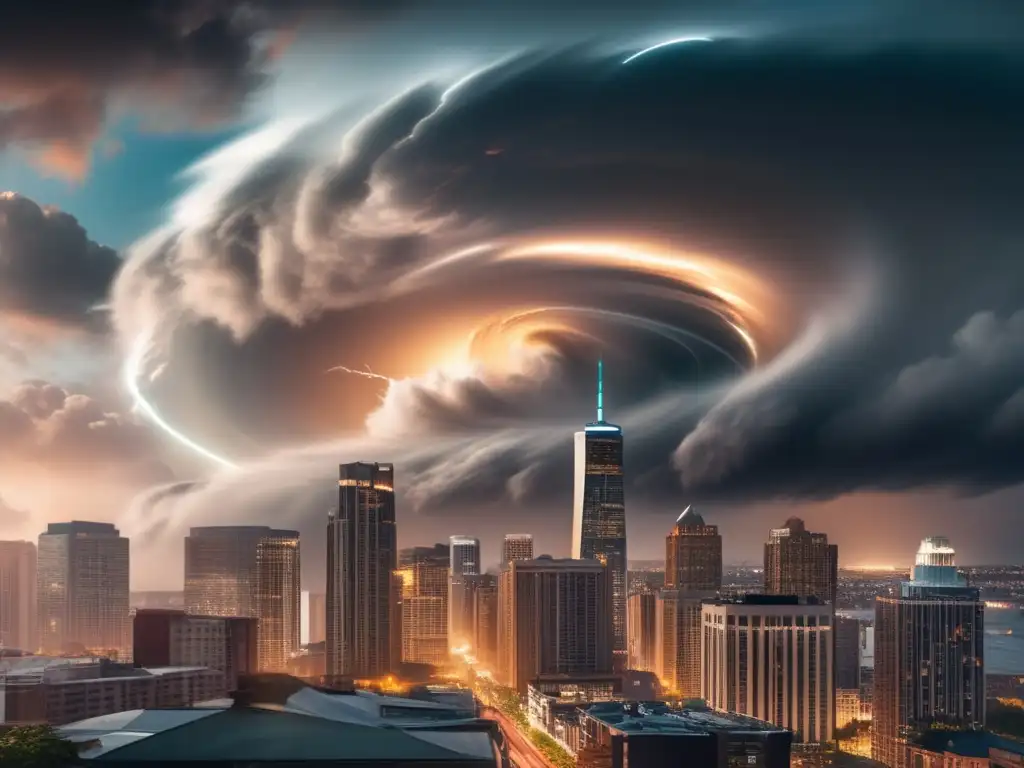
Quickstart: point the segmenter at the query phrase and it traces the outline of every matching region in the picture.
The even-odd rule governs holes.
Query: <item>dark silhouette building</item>
[[[328,523],[327,562],[327,629],[326,664],[328,677],[377,677],[389,673],[398,660],[393,657],[396,648],[393,639],[398,580],[394,575],[398,562],[393,465],[359,462],[339,466],[339,508],[330,513]]]

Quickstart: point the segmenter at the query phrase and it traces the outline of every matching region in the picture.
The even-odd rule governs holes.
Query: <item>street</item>
[[[518,768],[551,768],[550,764],[543,755],[516,727],[514,723],[501,712],[491,707],[481,707],[481,717],[496,721],[505,735],[508,745],[509,757]]]

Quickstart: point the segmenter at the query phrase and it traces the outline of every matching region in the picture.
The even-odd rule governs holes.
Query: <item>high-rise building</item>
[[[861,622],[857,617],[837,616],[835,620],[836,664],[836,690],[859,691],[860,687],[860,655],[862,635]]]
[[[482,574],[473,578],[473,626],[474,630],[473,651],[479,662],[489,669],[493,669],[498,661],[498,634],[500,621],[498,607],[498,582],[493,574]]]
[[[259,667],[261,671],[285,672],[290,659],[299,649],[301,642],[301,595],[300,582],[301,570],[299,536],[298,531],[270,530],[261,540],[257,549],[256,609],[259,622]]]
[[[954,729],[980,729],[985,723],[984,607],[979,590],[968,585],[955,566],[955,552],[946,537],[928,537],[921,542],[910,582],[901,583],[899,596],[876,598],[874,665],[874,689],[872,705],[872,758],[891,768],[905,768],[908,764],[908,736],[937,722]]]
[[[258,635],[260,620],[255,618],[194,616],[179,610],[165,609],[137,609],[133,619],[133,660],[137,667],[204,667],[223,672],[227,692],[236,691],[239,676],[257,673],[260,667]]]
[[[718,591],[722,584],[722,539],[716,525],[708,525],[692,506],[688,506],[676,520],[675,525],[666,540],[665,587],[672,589],[688,589],[706,591]]]
[[[656,594],[649,591],[630,595],[627,601],[628,625],[628,665],[631,670],[654,672],[656,665],[655,653],[657,637],[656,624]]]
[[[623,435],[621,427],[608,423],[604,419],[603,396],[603,363],[598,361],[597,420],[586,425],[583,431],[574,434],[574,510],[572,540],[572,557],[578,559],[597,560],[607,565],[611,580],[614,651],[625,653],[627,634],[627,554],[623,459]]]
[[[530,560],[534,558],[534,544],[532,534],[505,534],[502,547],[502,564],[504,565],[514,560]]]
[[[599,561],[560,559],[543,556],[531,561],[512,561],[500,575],[499,610],[508,633],[499,633],[499,671],[510,686],[525,695],[530,681],[545,675],[591,675],[611,672],[613,643],[609,569]]]
[[[450,646],[448,636],[449,549],[443,545],[438,545],[434,548],[419,547],[402,550],[399,554],[399,567],[396,572],[401,580],[401,612],[402,661],[438,665],[444,664],[448,659]]]
[[[37,649],[37,602],[36,545],[26,541],[0,541],[0,649],[18,649],[33,654]]]
[[[833,611],[831,606],[787,596],[750,595],[734,601],[718,600],[704,602],[702,612],[701,689],[703,698],[715,709],[748,715],[792,730],[795,742],[824,743],[834,738],[835,700],[833,678]]]
[[[836,545],[829,545],[827,534],[808,532],[801,518],[794,517],[787,520],[783,528],[771,529],[769,540],[765,545],[764,564],[764,590],[767,595],[793,595],[803,598],[816,598],[820,601],[835,605],[838,576],[838,554]]]
[[[701,697],[701,664],[702,604],[704,600],[716,598],[716,591],[665,589],[656,592],[655,615],[655,662],[652,670],[657,676],[663,688],[682,699],[696,699]]]
[[[184,600],[186,613],[203,616],[259,618],[259,662],[261,671],[283,672],[291,656],[300,649],[301,637],[300,545],[298,531],[273,529],[267,526],[212,526],[191,528],[185,540],[185,579]]]
[[[37,561],[37,584],[39,639],[42,650],[50,654],[75,653],[92,653],[129,661],[131,657],[129,602],[129,540],[121,535],[116,527],[107,523],[74,521],[66,523],[51,523],[39,537]]]
[[[459,535],[450,537],[450,565],[448,603],[449,616],[448,623],[448,635],[453,648],[471,644],[473,635],[472,622],[473,605],[467,579],[480,573],[480,544],[478,539],[471,537]]]
[[[302,595],[304,617],[304,622],[306,629],[306,638],[305,642],[311,645],[326,642],[326,594],[322,592],[312,592],[304,591]]]
[[[327,565],[327,674],[331,676],[377,677],[389,673],[398,660],[393,657],[392,605],[398,580],[392,574],[397,568],[397,540],[393,464],[359,463],[341,465],[339,469],[339,507],[329,515]]]

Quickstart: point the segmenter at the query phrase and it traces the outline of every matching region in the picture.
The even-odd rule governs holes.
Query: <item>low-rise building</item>
[[[633,765],[648,768],[677,768],[684,765],[689,768],[789,768],[792,733],[764,721],[740,715],[712,711],[695,705],[675,710],[660,702],[609,702],[579,709],[576,722],[566,725],[565,741],[574,749],[578,768],[628,768]]]
[[[165,667],[143,668],[99,658],[62,658],[34,656],[0,660],[0,723],[9,724],[47,723],[57,725],[131,709],[189,706],[197,702],[223,697],[227,694],[223,672],[202,667]]]
[[[953,731],[941,729],[935,729],[924,733],[908,746],[908,763],[913,768],[1021,768],[1024,764],[1024,743],[1010,740],[982,730]]]

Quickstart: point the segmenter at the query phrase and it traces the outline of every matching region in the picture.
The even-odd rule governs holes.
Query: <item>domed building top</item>
[[[688,505],[676,520],[676,526],[681,527],[690,527],[705,526],[705,521],[697,511],[693,509],[692,505]]]

